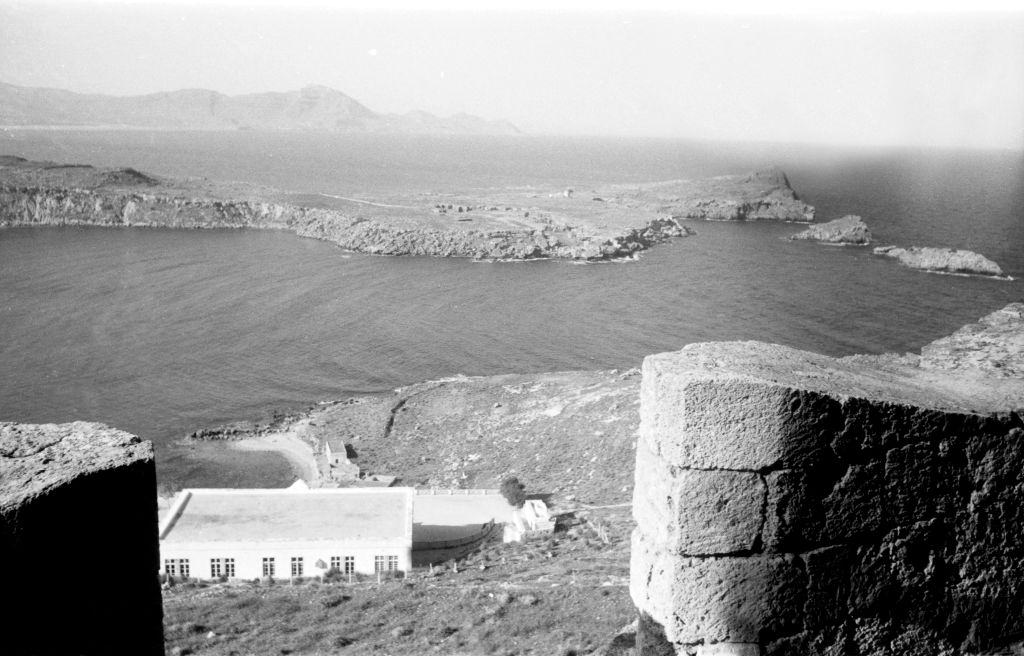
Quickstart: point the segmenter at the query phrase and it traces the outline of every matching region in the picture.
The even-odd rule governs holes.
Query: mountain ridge
[[[25,126],[58,128],[63,127],[114,127],[193,130],[295,130],[366,133],[458,134],[521,134],[517,127],[507,121],[485,119],[464,113],[442,118],[419,109],[402,114],[377,113],[342,91],[322,85],[310,84],[296,90],[227,95],[213,90],[193,88],[128,96],[78,93],[62,89],[38,87],[26,87],[0,82],[0,125],[8,127]]]

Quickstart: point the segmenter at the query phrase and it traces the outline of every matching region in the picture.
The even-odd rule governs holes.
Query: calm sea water
[[[330,244],[274,232],[77,228],[12,229],[0,231],[0,419],[22,421],[102,420],[156,442],[159,475],[166,485],[277,485],[289,482],[288,468],[271,456],[227,454],[218,448],[174,445],[189,430],[306,404],[443,376],[638,366],[645,354],[677,349],[694,341],[757,339],[835,355],[912,350],[1024,295],[1024,160],[1020,153],[850,150],[696,144],[679,141],[636,140],[362,137],[274,134],[107,132],[0,132],[0,154],[133,167],[161,174],[259,182],[298,191],[357,195],[397,188],[426,191],[528,184],[585,185],[741,172],[769,162],[784,166],[794,187],[827,219],[858,212],[883,243],[948,246],[977,250],[997,260],[1017,280],[1009,282],[913,272],[863,250],[783,241],[799,228],[786,225],[694,223],[698,235],[657,247],[635,262],[594,265],[547,262],[489,264],[429,258],[383,258],[347,254]]]

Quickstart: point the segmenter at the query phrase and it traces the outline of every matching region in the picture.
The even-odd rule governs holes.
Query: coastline
[[[228,448],[248,452],[271,452],[276,454],[288,463],[297,477],[311,487],[320,485],[321,478],[313,447],[302,436],[309,420],[303,419],[272,432],[260,435],[254,435],[240,439],[224,441]]]
[[[770,168],[747,174],[576,190],[552,187],[497,189],[461,196],[449,193],[388,194],[369,200],[322,194],[298,194],[241,183],[223,183],[194,179],[177,180],[149,175],[130,168],[105,169],[83,164],[32,162],[15,156],[0,156],[0,226],[99,225],[118,227],[222,228],[285,229],[299,236],[325,240],[353,252],[383,255],[415,255],[496,260],[562,259],[576,261],[600,261],[626,258],[676,237],[693,235],[685,220],[814,222],[814,208],[801,201],[780,169]]]

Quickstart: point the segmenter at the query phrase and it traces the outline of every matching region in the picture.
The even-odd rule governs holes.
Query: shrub
[[[523,508],[526,498],[524,491],[526,486],[520,482],[517,477],[508,477],[501,483],[500,490],[501,494],[505,497],[509,504],[516,508]]]

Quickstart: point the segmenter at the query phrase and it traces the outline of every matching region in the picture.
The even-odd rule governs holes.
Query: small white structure
[[[505,542],[522,541],[526,539],[553,533],[555,528],[555,521],[551,519],[547,506],[543,501],[536,499],[527,499],[523,507],[514,511],[512,518],[505,526],[503,540]]]
[[[343,440],[336,437],[325,439],[323,446],[324,455],[326,460],[328,473],[331,480],[344,481],[350,481],[358,479],[360,474],[360,468],[348,458],[345,444]]]
[[[202,579],[229,578],[253,579],[268,577],[282,578],[319,576],[334,567],[344,574],[407,571],[411,568],[413,492],[411,488],[368,488],[309,489],[301,485],[285,489],[186,489],[180,492],[159,528],[162,575]]]

